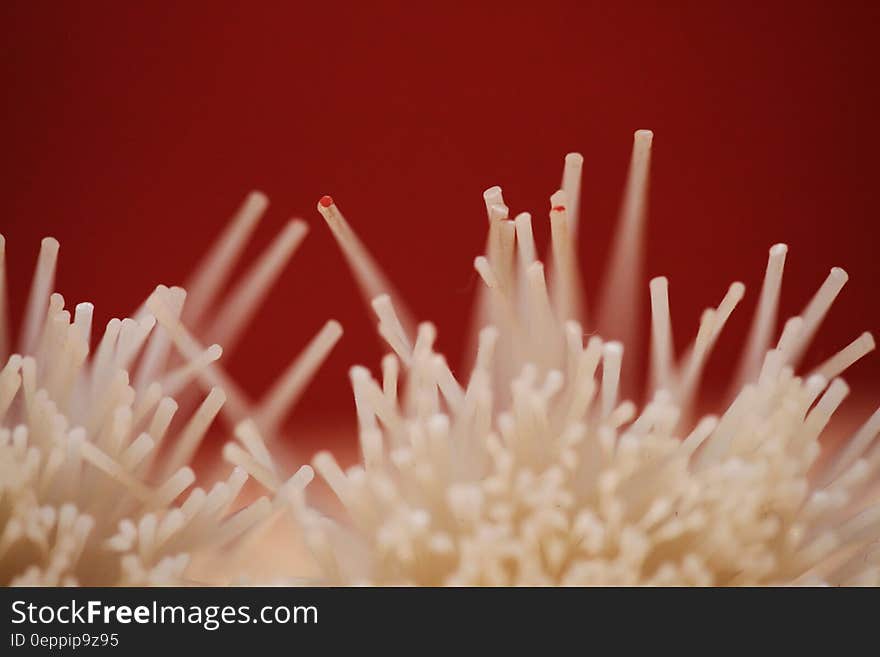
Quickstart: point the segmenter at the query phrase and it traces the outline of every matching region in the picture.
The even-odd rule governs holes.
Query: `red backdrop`
[[[7,2],[0,4],[3,90],[0,226],[7,237],[12,300],[20,317],[40,237],[51,234],[62,242],[58,287],[70,303],[94,301],[99,322],[131,311],[158,282],[180,283],[249,189],[264,189],[273,204],[247,255],[256,255],[290,216],[302,216],[313,229],[228,368],[258,393],[329,316],[341,320],[347,334],[296,413],[303,419],[336,409],[349,364],[377,365],[381,350],[346,267],[314,207],[319,196],[330,192],[419,316],[438,323],[440,347],[458,357],[477,280],[471,265],[485,238],[481,190],[500,183],[512,209],[544,217],[548,197],[559,183],[563,154],[574,149],[585,154],[582,259],[592,299],[610,239],[635,128],[655,130],[647,273],[669,275],[677,344],[692,338],[701,309],[718,302],[730,281],[741,279],[749,290],[719,345],[709,382],[724,382],[723,362],[737,349],[757,295],[769,245],[779,240],[790,244],[782,301],[784,314],[797,313],[833,265],[844,266],[852,276],[809,359],[815,363],[864,331],[880,329],[877,299],[878,115],[880,6],[876,3],[774,3],[642,2],[444,3],[428,10],[411,3],[253,3]],[[880,357],[856,366],[848,379],[864,388],[878,379]]]

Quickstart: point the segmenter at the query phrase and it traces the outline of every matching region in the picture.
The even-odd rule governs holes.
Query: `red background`
[[[585,155],[581,254],[591,300],[607,253],[635,128],[655,130],[647,275],[668,274],[678,346],[692,339],[701,309],[718,302],[730,281],[742,279],[749,291],[719,344],[709,383],[723,383],[756,299],[769,245],[780,240],[790,244],[782,301],[784,315],[797,313],[834,264],[852,275],[809,358],[814,363],[880,323],[877,295],[878,117],[880,6],[876,3],[541,2],[445,3],[426,10],[413,3],[254,3],[8,2],[0,4],[2,89],[0,227],[6,236],[14,316],[20,316],[41,236],[51,234],[62,242],[58,289],[69,302],[94,301],[99,322],[132,311],[157,283],[181,283],[249,189],[263,189],[273,202],[247,254],[257,254],[291,215],[305,218],[312,229],[248,336],[225,363],[250,391],[259,393],[329,316],[341,320],[347,333],[296,412],[310,419],[336,408],[348,367],[356,361],[376,367],[381,351],[349,273],[314,205],[322,194],[331,193],[419,317],[437,322],[440,347],[458,359],[477,280],[471,264],[484,242],[483,188],[500,183],[512,211],[532,210],[540,238],[549,195],[558,186],[564,153],[576,149]],[[848,379],[866,389],[879,379],[880,357],[854,367]]]

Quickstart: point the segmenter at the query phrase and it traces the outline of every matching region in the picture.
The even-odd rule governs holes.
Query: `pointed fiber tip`
[[[209,397],[214,400],[218,403],[222,405],[227,399],[225,391],[219,386],[215,386],[210,389],[208,396],[206,397],[206,401]]]
[[[634,140],[639,143],[642,143],[649,146],[651,145],[653,138],[653,131],[645,129],[635,130],[634,136]]]
[[[736,281],[731,284],[729,288],[729,292],[732,293],[737,300],[741,300],[745,294],[746,288],[745,284],[740,281]]]
[[[848,281],[849,276],[847,272],[843,269],[839,267],[831,267],[830,274],[834,276],[834,278],[844,283]]]
[[[329,319],[326,324],[326,330],[330,331],[333,335],[337,336],[341,336],[343,333],[343,328],[340,322],[334,319]]]
[[[301,492],[314,480],[314,470],[310,465],[306,464],[301,466],[285,483],[288,489],[297,490]]]
[[[355,365],[350,367],[348,371],[349,377],[352,382],[363,381],[368,381],[371,377],[369,369],[361,365]]]
[[[246,203],[255,208],[263,209],[268,206],[269,202],[268,196],[263,192],[259,190],[253,190],[246,196]]]
[[[324,467],[329,465],[336,464],[336,460],[330,451],[325,449],[326,450],[321,450],[314,454],[311,461],[312,466],[319,471]]]
[[[624,350],[623,343],[616,341],[612,341],[602,344],[602,350],[604,355],[617,355],[622,356]]]
[[[503,197],[502,188],[497,185],[490,187],[483,192],[483,198],[487,205],[503,204]]]
[[[374,310],[384,307],[392,306],[390,295],[387,293],[383,292],[373,298],[370,303]]]
[[[291,218],[286,224],[279,234],[279,239],[295,242],[299,240],[301,236],[307,234],[309,231],[309,227],[306,222],[299,218]]]
[[[328,208],[334,205],[334,201],[332,197],[328,195],[323,195],[318,202],[319,207]]]

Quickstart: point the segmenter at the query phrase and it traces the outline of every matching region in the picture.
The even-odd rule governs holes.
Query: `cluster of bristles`
[[[198,271],[185,306],[183,289],[159,287],[132,319],[111,321],[90,358],[91,306],[80,303],[71,319],[59,294],[50,295],[57,243],[44,240],[18,355],[11,355],[0,376],[0,573],[5,583],[186,583],[191,555],[222,550],[283,515],[296,520],[319,568],[318,584],[523,585],[548,584],[879,584],[880,580],[880,511],[875,489],[880,461],[880,410],[844,445],[820,459],[820,435],[849,390],[838,375],[875,346],[867,333],[803,377],[795,369],[847,277],[836,267],[801,313],[773,339],[786,246],[774,246],[727,410],[699,418],[702,370],[721,330],[746,290],[733,283],[718,306],[704,311],[694,342],[678,360],[674,354],[666,279],[651,280],[651,396],[640,410],[624,396],[623,344],[631,351],[639,320],[637,309],[651,133],[638,131],[619,226],[595,327],[603,338],[585,333],[585,305],[575,262],[581,155],[567,155],[561,189],[551,197],[548,271],[538,258],[528,213],[511,219],[498,187],[484,193],[490,228],[486,251],[474,264],[485,284],[477,307],[474,368],[461,380],[433,347],[437,330],[429,322],[414,326],[402,301],[328,196],[317,204],[379,319],[379,332],[390,348],[377,381],[364,366],[351,370],[363,463],[343,471],[329,452],[317,453],[312,464],[344,506],[346,518],[331,517],[305,501],[311,467],[283,476],[269,449],[288,410],[342,333],[331,320],[260,401],[252,402],[219,368],[220,347],[234,343],[304,233],[302,222],[292,223],[210,318],[218,291],[266,203],[253,194]],[[218,412],[236,433],[222,454],[236,468],[209,492],[196,488],[189,462]],[[240,509],[235,499],[250,476],[272,494]],[[179,405],[193,411],[179,427],[172,420]]]
[[[10,355],[0,375],[0,582],[15,585],[173,584],[186,582],[192,555],[229,546],[288,508],[292,489],[306,486],[312,475],[307,466],[286,481],[257,477],[273,493],[240,509],[240,494],[250,475],[238,466],[208,491],[196,486],[191,461],[218,414],[223,413],[245,447],[229,444],[225,450],[228,460],[244,462],[252,471],[269,456],[252,427],[273,432],[341,333],[338,323],[329,322],[258,403],[252,403],[216,364],[223,350],[215,343],[204,349],[184,326],[181,317],[208,339],[232,345],[305,233],[303,222],[292,221],[220,305],[214,303],[229,271],[267,204],[262,194],[250,196],[189,285],[190,295],[180,288],[159,286],[132,318],[110,320],[92,352],[90,340],[93,308],[88,302],[77,305],[72,318],[60,294],[51,294],[59,244],[49,237],[43,241],[19,342],[19,353]],[[0,280],[3,308],[5,329],[5,280]],[[4,329],[0,349],[7,352],[8,334]]]

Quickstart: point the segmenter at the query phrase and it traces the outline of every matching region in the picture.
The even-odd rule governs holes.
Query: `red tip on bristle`
[[[329,207],[334,204],[334,202],[331,196],[327,195],[324,195],[319,201],[320,205],[324,207]]]
[[[565,206],[561,205],[558,205],[558,206],[551,207],[553,211],[560,212],[565,211]]]

